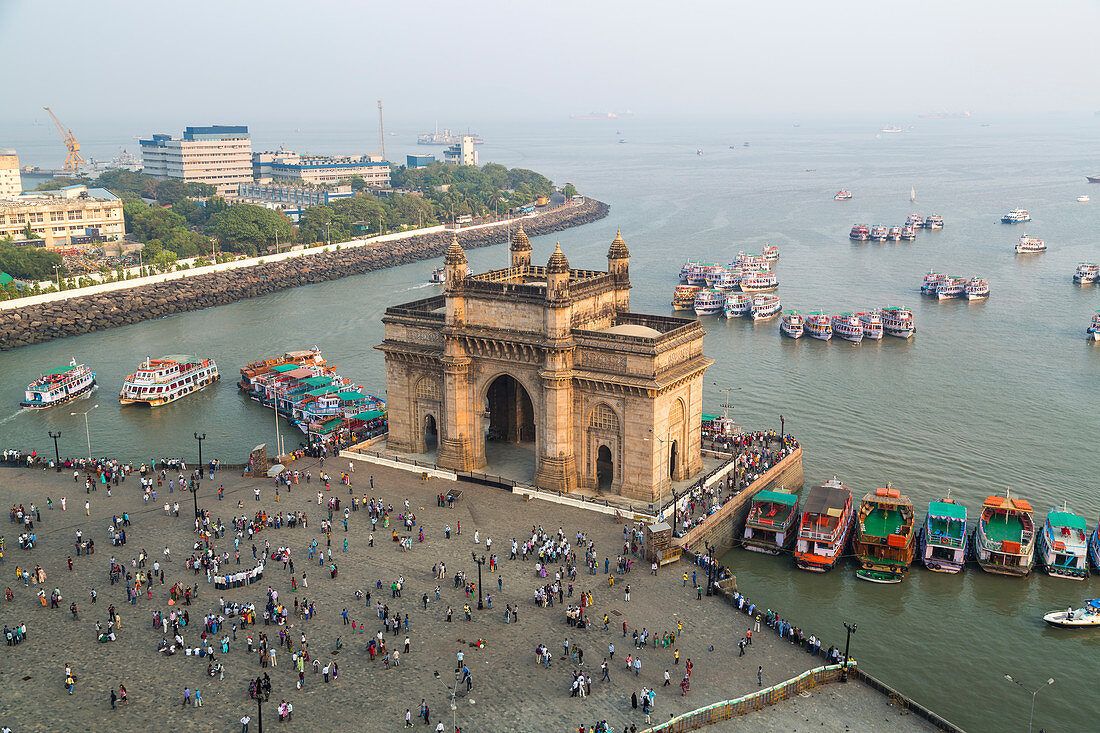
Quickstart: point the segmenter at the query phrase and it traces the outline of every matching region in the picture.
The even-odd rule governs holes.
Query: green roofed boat
[[[787,550],[793,542],[797,532],[797,520],[799,516],[797,496],[787,491],[781,489],[760,491],[752,499],[743,534],[743,545],[745,549],[766,554],[777,555]]]
[[[868,493],[860,502],[853,536],[853,548],[861,567],[856,572],[858,578],[877,583],[900,583],[913,561],[916,545],[916,531],[913,505],[910,499],[889,486]]]
[[[920,542],[922,559],[926,567],[934,572],[957,573],[962,569],[965,563],[967,544],[966,524],[967,512],[965,506],[950,498],[950,492],[945,499],[930,502],[925,524],[921,531]]]
[[[1041,561],[1048,575],[1076,580],[1084,580],[1088,575],[1088,544],[1086,523],[1084,518],[1068,510],[1065,504],[1062,509],[1053,508],[1048,512],[1045,526],[1039,538],[1039,549]]]

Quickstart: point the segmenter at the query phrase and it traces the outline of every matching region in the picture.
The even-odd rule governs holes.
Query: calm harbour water
[[[725,397],[715,385],[735,387],[732,416],[748,429],[779,426],[779,414],[804,446],[807,486],[837,475],[859,495],[890,482],[914,500],[919,515],[948,489],[976,515],[984,496],[1008,487],[1035,506],[1038,521],[1063,500],[1095,526],[1100,509],[1096,439],[1100,349],[1086,343],[1084,329],[1100,302],[1100,286],[1075,287],[1070,278],[1076,262],[1100,258],[1096,238],[1099,201],[1076,203],[1100,165],[1080,157],[1094,146],[1099,120],[1085,119],[1041,122],[920,120],[906,134],[878,134],[876,124],[711,121],[677,125],[635,119],[482,126],[481,160],[532,168],[612,204],[608,220],[556,235],[573,266],[598,268],[618,227],[632,252],[633,309],[665,314],[680,264],[687,258],[724,262],[771,241],[781,246],[779,293],[785,308],[854,310],[893,304],[913,307],[919,333],[912,339],[860,344],[780,339],[777,322],[707,320],[706,352],[717,360],[706,376],[706,410],[714,412]],[[62,454],[86,452],[83,418],[68,413],[100,405],[90,416],[93,453],[138,458],[195,453],[194,430],[208,434],[203,453],[237,461],[256,443],[274,440],[272,415],[237,394],[234,384],[240,364],[288,349],[318,345],[344,375],[384,394],[381,316],[386,306],[432,294],[425,280],[436,263],[427,262],[0,354],[0,446],[51,449],[46,430],[62,430]],[[859,623],[852,653],[866,669],[972,732],[1026,726],[1029,697],[1002,677],[1006,672],[1032,686],[1056,678],[1038,697],[1036,730],[1089,729],[1095,713],[1091,686],[1100,675],[1100,636],[1044,628],[1040,614],[1100,594],[1099,579],[1078,583],[1036,575],[1024,580],[989,575],[972,566],[956,577],[915,570],[898,587],[858,583],[850,565],[821,576],[795,571],[790,561],[736,550],[726,557],[744,593],[830,643],[843,643],[843,621]],[[118,407],[115,397],[124,377],[146,355],[193,353],[217,358],[224,380],[216,387],[157,411]],[[100,391],[74,407],[20,414],[21,389],[37,372],[76,356],[99,372]],[[360,135],[329,127],[270,129],[251,121],[257,150],[287,145],[340,153],[371,146]],[[851,243],[846,236],[852,223],[901,224],[909,211],[944,215],[943,231],[922,231],[912,244]],[[988,278],[993,293],[987,302],[932,301],[917,291],[928,269]],[[1011,247],[1024,231],[1047,240],[1047,254],[1015,256]],[[504,265],[504,246],[468,252],[473,269]],[[1034,220],[1028,225],[1000,225],[999,217],[1013,207],[1030,208]],[[419,151],[411,130],[386,141],[391,154]],[[119,144],[105,135],[84,145],[108,158]],[[534,239],[536,262],[549,257],[555,237]],[[852,189],[853,201],[832,201],[839,188]],[[734,621],[730,640],[744,631]]]

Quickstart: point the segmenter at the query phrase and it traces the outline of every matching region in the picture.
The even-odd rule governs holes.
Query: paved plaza
[[[394,519],[408,501],[425,536],[421,544],[414,529],[412,551],[400,551],[380,523],[368,548],[371,526],[366,511],[351,512],[346,534],[337,513],[330,541],[338,577],[306,557],[310,541],[328,550],[320,526],[327,513],[317,505],[319,462],[310,458],[289,465],[315,477],[277,495],[270,479],[249,480],[224,470],[201,486],[199,504],[224,522],[261,510],[306,512],[309,527],[264,528],[253,540],[261,552],[266,544],[291,548],[299,588],[292,592],[290,571],[270,562],[260,583],[221,592],[183,567],[195,540],[190,495],[159,488],[157,500],[144,504],[136,474],[107,494],[104,486],[89,495],[71,472],[0,468],[0,502],[40,507],[36,548],[19,549],[16,524],[7,525],[2,587],[12,587],[14,600],[0,604],[0,623],[27,625],[28,639],[6,650],[0,670],[0,724],[21,730],[84,730],[101,722],[116,730],[147,730],[152,719],[171,730],[239,731],[241,716],[248,714],[256,731],[256,704],[247,697],[248,681],[267,672],[273,689],[263,713],[265,725],[293,730],[329,730],[350,722],[368,730],[402,730],[407,708],[417,728],[433,730],[440,719],[450,731],[456,654],[461,651],[472,674],[472,691],[460,690],[454,716],[463,731],[566,731],[607,719],[614,731],[646,727],[644,715],[631,707],[631,695],[646,686],[657,690],[653,722],[758,689],[758,666],[765,686],[785,680],[822,663],[764,630],[741,658],[736,644],[749,620],[717,598],[698,598],[691,576],[698,568],[684,562],[653,575],[643,562],[626,575],[615,574],[615,561],[623,547],[623,528],[608,516],[516,496],[502,490],[436,480],[356,461],[351,490],[392,504]],[[312,657],[339,664],[339,679],[328,683],[307,667],[304,687],[296,689],[297,673],[284,649],[276,667],[261,668],[256,655],[248,656],[245,635],[265,632],[274,646],[280,629],[262,622],[238,632],[227,654],[215,654],[227,670],[223,681],[206,675],[207,660],[155,651],[164,634],[151,626],[154,610],[168,611],[168,589],[178,581],[199,586],[183,636],[188,646],[197,646],[203,614],[218,612],[219,602],[254,602],[261,612],[269,585],[290,605],[293,598],[316,603],[318,614],[307,621],[291,615],[295,642],[304,632]],[[543,609],[533,602],[534,589],[549,581],[536,578],[533,561],[509,560],[510,540],[528,540],[535,524],[571,539],[581,530],[595,543],[600,573],[586,574],[581,561],[574,592],[592,591],[594,628],[580,631],[566,623],[565,604]],[[394,612],[409,616],[411,649],[394,668],[369,660],[364,647],[379,626],[377,613],[355,594],[368,591]],[[847,699],[836,684],[805,702],[800,700],[719,730],[846,730],[808,713],[815,726],[794,723],[805,707],[835,697],[830,720],[844,720]],[[128,605],[124,586],[107,582],[111,556],[129,565],[142,549],[165,567],[164,584],[153,583],[153,598]],[[480,610],[451,579],[458,570],[477,583],[471,552],[484,553],[487,538],[501,561],[498,572],[483,574],[484,589],[492,595],[492,610]],[[15,579],[15,566],[31,569],[44,568],[46,592],[58,587],[64,597],[59,609],[43,608],[34,589]],[[637,651],[621,629],[659,635],[684,626],[673,647]],[[97,643],[94,626],[113,602],[121,618],[117,642]],[[106,533],[112,516],[126,511],[131,519],[126,546],[111,546]],[[576,668],[592,676],[592,694],[585,698],[569,696]],[[75,531],[95,539],[96,554],[75,556]],[[278,724],[275,707],[283,698],[294,704],[293,721]],[[536,664],[535,647],[541,642],[555,654],[551,669]],[[182,707],[184,687],[201,690],[204,707]],[[464,491],[452,508],[437,507],[436,496],[453,488]],[[109,695],[121,683],[128,689],[128,704],[111,710]],[[694,664],[689,694],[681,696],[678,685],[688,658]],[[583,665],[562,656],[564,641],[583,649]],[[71,664],[77,681],[71,698],[63,685],[65,664]],[[323,469],[336,478],[349,461],[330,457]],[[600,664],[614,643],[609,682],[601,681]],[[348,488],[335,481],[325,496],[349,500]],[[354,634],[341,618],[343,609],[368,632]],[[403,650],[404,633],[386,633],[387,646]],[[242,569],[249,567],[252,541],[241,539]],[[643,659],[639,675],[625,669],[627,654]],[[164,500],[181,503],[180,517],[165,516]],[[400,576],[406,581],[400,598],[392,598],[389,585]],[[233,553],[232,529],[214,547]],[[518,608],[518,622],[505,624],[505,604]],[[429,726],[416,719],[423,698],[429,708]],[[448,578],[436,581],[431,568],[444,561]],[[897,717],[880,697],[882,718]],[[469,623],[462,616],[466,602],[474,609]],[[68,610],[72,600],[80,607],[76,621]],[[171,549],[171,563],[162,561],[165,544]],[[840,640],[824,629],[826,645]],[[224,483],[224,500],[216,499],[217,485]],[[603,614],[610,616],[610,630],[602,630]],[[603,558],[610,558],[611,573],[603,573]],[[673,685],[662,686],[668,668]],[[450,605],[454,621],[444,621]],[[470,646],[481,637],[485,648]]]

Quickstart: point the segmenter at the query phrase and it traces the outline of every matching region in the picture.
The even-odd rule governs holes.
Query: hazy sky
[[[229,1],[137,2],[46,0],[0,0],[0,47],[4,68],[0,122],[41,116],[40,107],[50,105],[73,127],[93,118],[179,120],[170,133],[189,123],[250,121],[259,117],[316,119],[369,114],[380,97],[393,119],[484,119],[488,116],[563,116],[581,111],[630,109],[648,116],[869,115],[876,123],[922,112],[967,109],[979,114],[1100,111],[1096,33],[1100,26],[1100,2],[1080,0],[969,2],[965,0],[732,2],[476,2]]]

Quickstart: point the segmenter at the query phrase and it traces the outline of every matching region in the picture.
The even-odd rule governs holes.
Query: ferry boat
[[[1031,221],[1030,213],[1027,210],[1016,208],[1004,215],[1001,219],[1002,223],[1023,223]]]
[[[96,375],[85,364],[78,364],[74,357],[67,366],[59,367],[43,373],[40,377],[28,384],[25,390],[25,400],[19,403],[23,409],[43,409],[66,403],[91,392],[96,387]]]
[[[894,242],[900,241],[901,237],[901,226],[891,226],[888,230],[887,239]]]
[[[429,279],[429,283],[434,284],[445,284],[446,280],[445,267],[441,266],[433,270],[432,274]],[[467,265],[467,273],[469,273],[469,268]]]
[[[974,555],[982,569],[991,573],[1024,577],[1029,575],[1034,565],[1035,541],[1035,527],[1031,505],[1026,501],[1006,496],[990,496],[985,500],[973,538]]]
[[[832,317],[832,325],[833,333],[843,339],[855,343],[861,343],[864,334],[862,325],[858,317],[851,313],[843,313]]]
[[[702,316],[719,314],[723,310],[725,303],[726,295],[719,291],[711,289],[703,289],[697,295],[694,302],[693,307],[696,314]]]
[[[781,319],[780,330],[782,334],[791,338],[796,339],[800,338],[803,334],[804,330],[804,320],[801,313],[796,310],[785,311]]]
[[[740,269],[725,267],[715,268],[706,274],[707,287],[725,291],[735,290],[743,277]]]
[[[1077,203],[1078,202],[1089,202],[1091,198],[1087,195],[1081,195],[1076,198]]]
[[[810,490],[803,504],[796,540],[794,556],[797,567],[811,572],[824,573],[834,566],[846,547],[853,521],[852,498],[851,491],[835,477],[823,485]]]
[[[318,347],[314,345],[311,349],[285,352],[281,357],[274,357],[264,360],[251,363],[240,369],[241,378],[238,383],[238,388],[243,391],[252,393],[252,383],[258,377],[276,370],[289,370],[298,367],[332,369],[336,367],[328,367]]]
[[[861,566],[856,573],[857,578],[877,583],[900,583],[913,561],[916,548],[916,533],[914,508],[910,499],[888,485],[865,495],[860,504],[853,532],[853,550]]]
[[[731,265],[733,267],[738,267],[745,271],[770,271],[770,266],[768,258],[762,254],[739,252],[735,260]]]
[[[697,296],[702,289],[700,286],[682,284],[675,287],[672,302],[672,306],[674,310],[692,310]]]
[[[944,225],[944,221],[942,216],[938,214],[932,214],[924,219],[923,227],[932,230],[937,230],[942,229]]]
[[[200,391],[221,378],[214,359],[195,359],[185,356],[166,356],[159,359],[148,358],[140,364],[135,373],[127,376],[119,395],[120,405],[144,404],[150,407],[158,407],[172,402],[188,394]]]
[[[778,261],[779,257],[780,257],[778,245],[767,243],[762,246],[762,255],[764,259],[769,262]]]
[[[743,275],[740,284],[741,292],[758,292],[771,291],[777,289],[779,285],[777,275],[773,272],[756,272]]]
[[[759,320],[766,320],[775,317],[781,313],[781,305],[780,298],[775,295],[764,295],[753,298],[751,309],[751,316],[754,321]]]
[[[924,219],[922,215],[918,213],[910,213],[906,220],[906,225],[911,226],[914,228],[922,228],[924,223]]]
[[[965,506],[950,497],[950,492],[945,499],[930,502],[925,524],[920,533],[921,556],[924,564],[930,571],[955,574],[963,568],[966,560],[967,539],[966,528],[967,512]]]
[[[847,190],[839,190],[834,196],[834,200],[840,201],[843,200],[850,200],[853,196],[851,191]]]
[[[884,330],[880,312],[876,310],[858,313],[857,316],[863,329],[863,337],[868,339],[877,340],[882,339]]]
[[[797,496],[782,489],[761,491],[752,498],[743,533],[742,545],[747,550],[773,555],[778,555],[789,548],[794,541],[797,529],[797,521],[799,517]]]
[[[1090,326],[1086,330],[1089,340],[1100,341],[1100,309],[1093,316]]]
[[[812,311],[807,319],[805,319],[804,327],[805,333],[813,338],[828,341],[832,338],[833,334],[832,321],[830,315],[822,311]]]
[[[915,333],[915,328],[911,309],[895,306],[888,306],[881,309],[881,317],[884,334],[891,336],[908,339]]]
[[[731,293],[726,296],[724,310],[726,318],[740,317],[748,315],[751,313],[753,298],[747,295],[739,293]]]
[[[687,283],[690,281],[693,270],[699,263],[694,261],[688,261],[682,265],[679,274],[680,283]]]
[[[936,294],[940,283],[948,276],[944,273],[930,272],[924,276],[921,288],[921,292],[925,294]]]
[[[1084,607],[1075,610],[1073,609],[1053,611],[1044,615],[1043,620],[1050,625],[1061,628],[1090,628],[1100,626],[1100,599],[1086,600]]]
[[[706,274],[709,269],[717,266],[712,263],[692,263],[688,279],[688,283],[703,286],[706,284]]]
[[[1051,576],[1083,581],[1088,575],[1088,551],[1087,528],[1084,518],[1069,511],[1064,504],[1062,509],[1053,508],[1048,512],[1045,525],[1039,537],[1039,550],[1040,560],[1047,573]]]
[[[888,234],[888,228],[884,225],[876,225],[871,227],[870,232],[870,239],[873,241],[886,241]]]
[[[900,240],[913,241],[916,239],[916,228],[910,224],[903,225],[900,230]]]
[[[1038,238],[1034,238],[1024,234],[1019,240],[1015,247],[1015,252],[1019,254],[1039,253],[1047,250],[1044,240]]]
[[[870,229],[867,225],[861,224],[857,224],[852,227],[849,235],[850,239],[858,241],[867,241],[870,237]]]
[[[894,125],[888,125],[880,130],[880,132],[885,133],[900,133],[904,131],[901,127]]]
[[[1094,263],[1082,262],[1077,265],[1073,278],[1074,283],[1084,284],[1093,283],[1100,279],[1100,265]]]
[[[984,278],[978,277],[974,277],[969,280],[965,286],[964,295],[965,299],[970,300],[984,299],[989,297],[990,290],[988,283]]]
[[[935,291],[938,299],[958,298],[964,294],[966,285],[970,279],[958,276],[947,276],[938,284]]]

